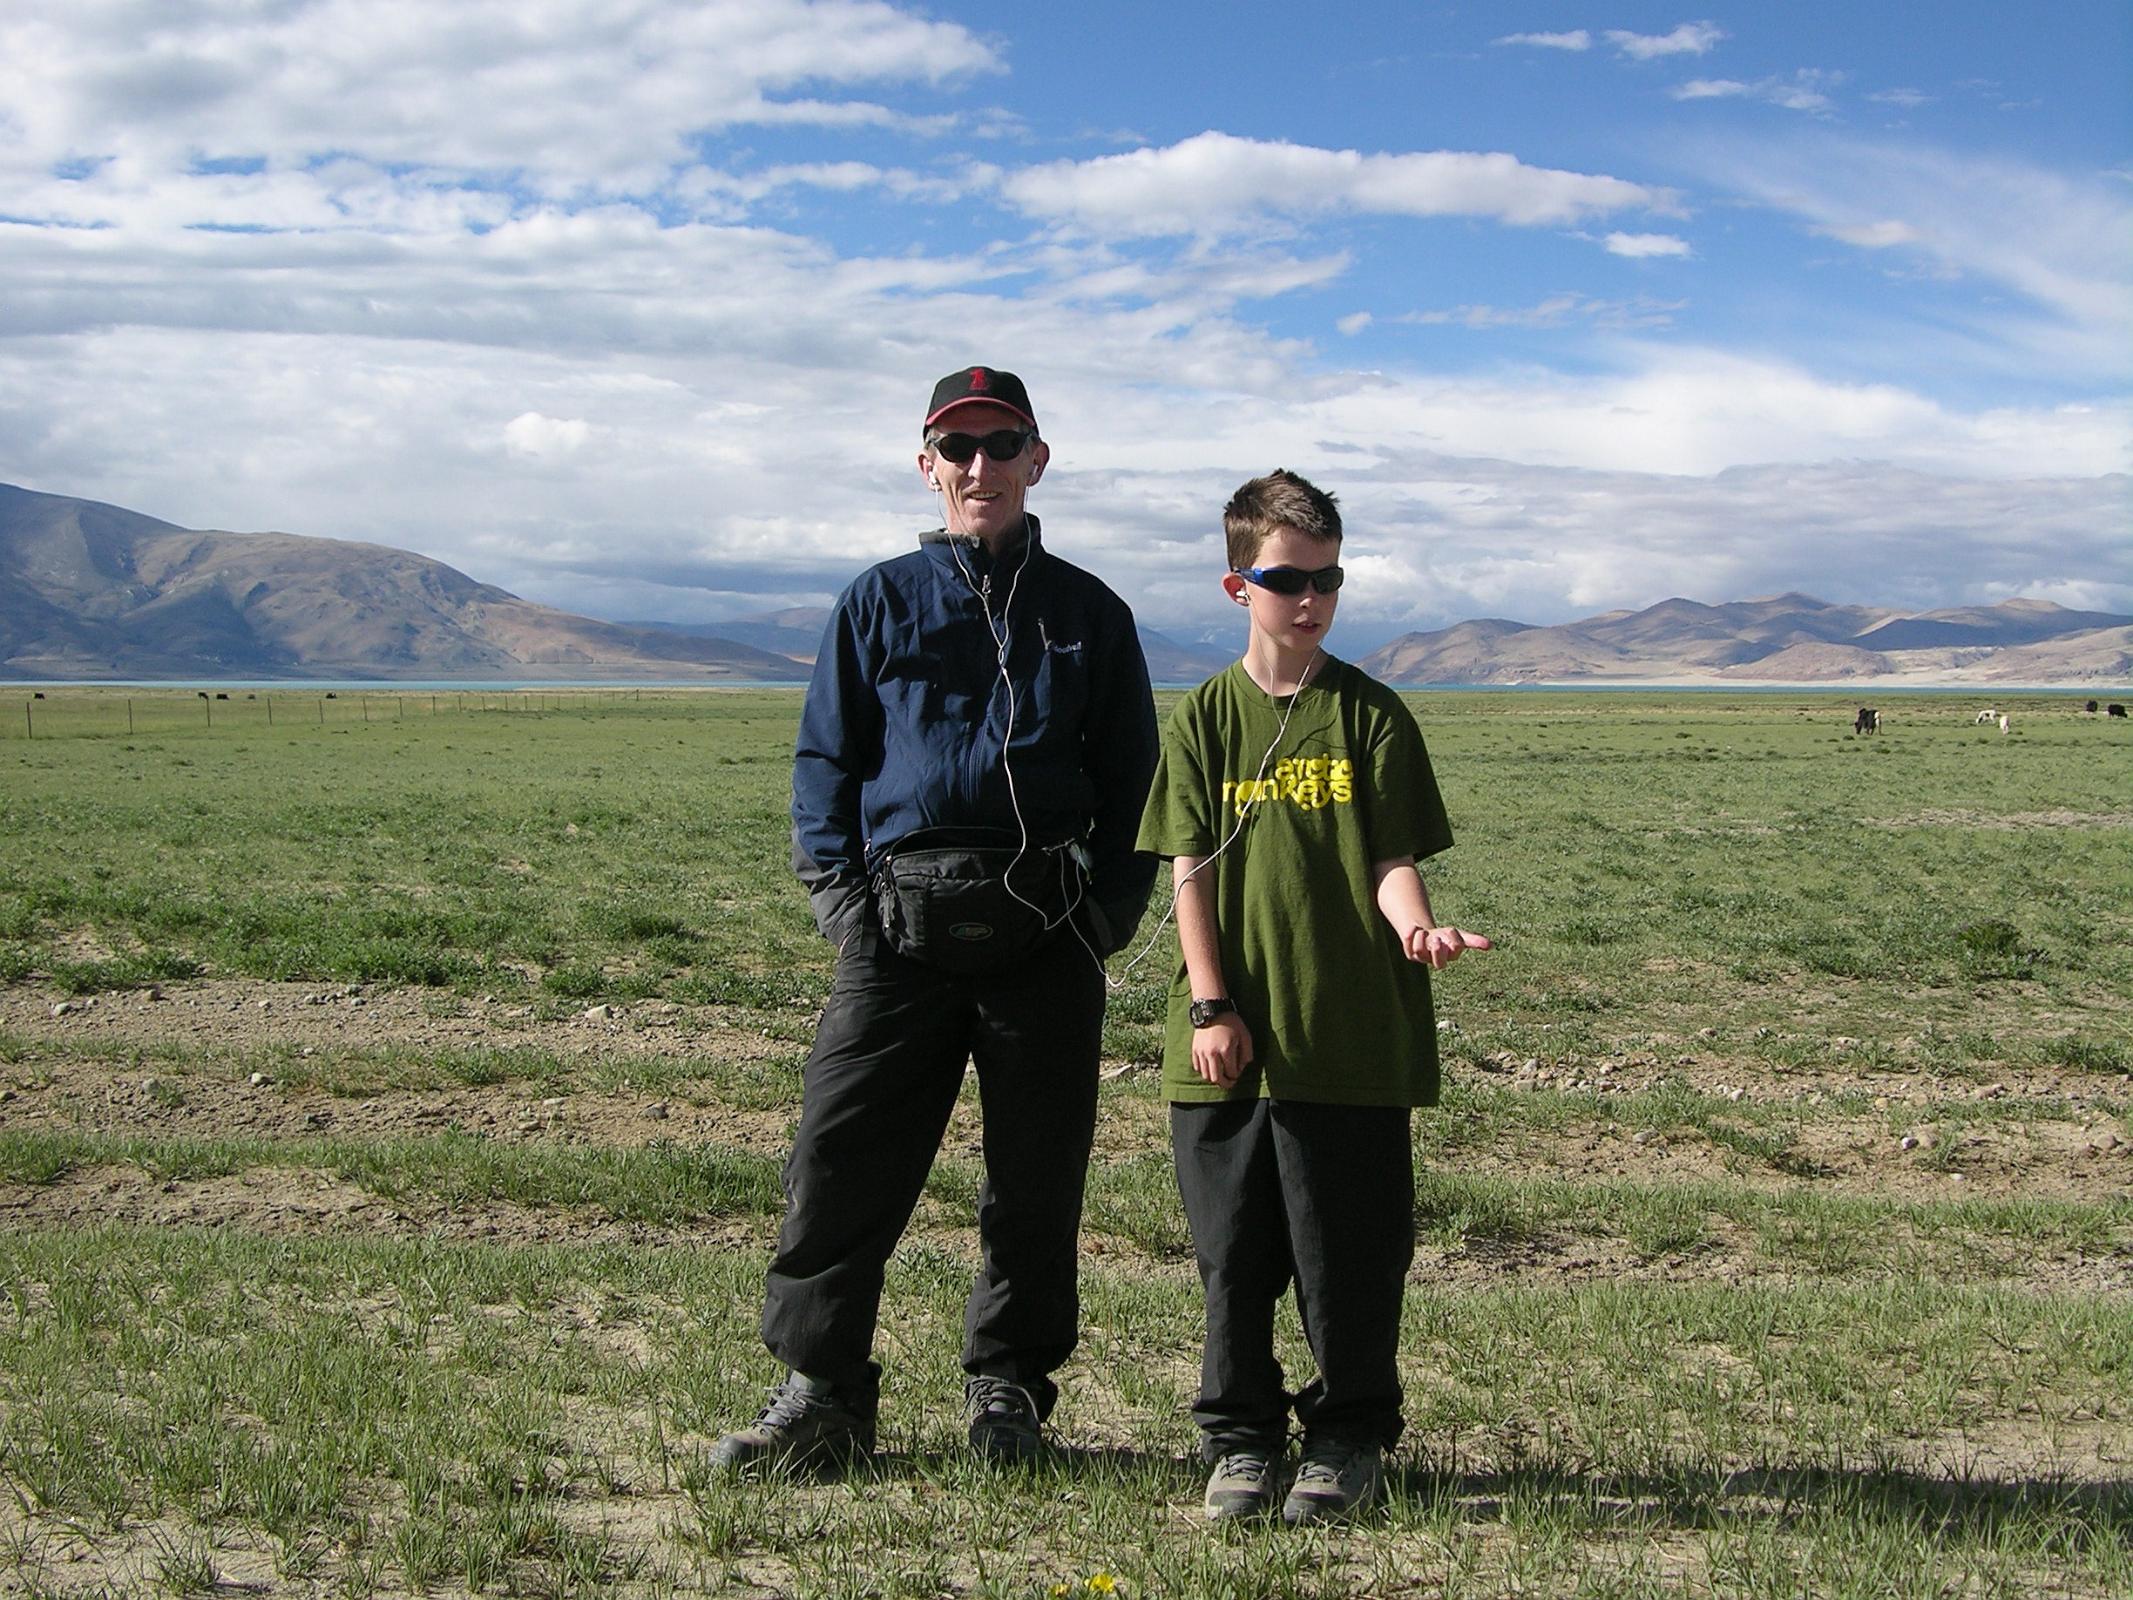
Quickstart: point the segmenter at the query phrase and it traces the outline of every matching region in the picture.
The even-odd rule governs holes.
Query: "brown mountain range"
[[[2133,616],[2071,610],[2043,601],[2016,599],[1994,605],[1915,613],[1883,608],[1833,605],[1795,593],[1711,606],[1675,597],[1634,613],[1619,611],[1549,627],[1491,618],[1404,636],[1362,658],[1362,665],[1386,681],[1409,685],[1431,683],[1833,683],[2121,686],[2133,680]]]
[[[584,618],[523,600],[424,556],[376,545],[275,533],[248,534],[188,530],[110,505],[0,485],[0,677],[29,678],[674,678],[788,680],[804,675],[791,658],[730,640],[658,632]]]
[[[99,679],[133,678],[636,679],[789,681],[804,676],[823,616],[804,609],[728,624],[685,627],[602,622],[528,602],[421,555],[377,545],[290,535],[187,530],[116,506],[0,485],[0,678]],[[1363,666],[1392,683],[1967,683],[2118,687],[2133,681],[2133,617],[2075,611],[2035,600],[1919,613],[1837,604],[1794,595],[1714,606],[1681,599],[1547,627],[1491,618],[1404,636],[1361,658]],[[1194,683],[1231,657],[1142,628],[1143,645],[1157,681]]]

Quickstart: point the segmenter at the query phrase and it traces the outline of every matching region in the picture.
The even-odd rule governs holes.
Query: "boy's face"
[[[1306,656],[1321,644],[1332,623],[1340,594],[1320,592],[1307,584],[1299,594],[1285,595],[1250,582],[1233,571],[1221,580],[1226,593],[1249,609],[1252,627],[1285,651]],[[1315,539],[1289,528],[1281,528],[1263,542],[1252,565],[1261,568],[1287,567],[1307,572],[1338,564],[1341,550],[1339,541]]]

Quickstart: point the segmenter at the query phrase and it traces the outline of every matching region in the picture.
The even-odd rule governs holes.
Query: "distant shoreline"
[[[0,695],[12,690],[109,690],[364,694],[382,695],[571,692],[803,690],[809,681],[803,676],[790,679],[719,679],[572,680],[550,679],[447,680],[315,679],[0,679]],[[1511,693],[1657,692],[1707,694],[1817,694],[1849,699],[1865,695],[1916,694],[1980,697],[2038,695],[2104,699],[2133,697],[2133,685],[2080,682],[1983,684],[1894,677],[1835,681],[1767,680],[1720,681],[1699,677],[1674,678],[1491,682],[1393,683],[1390,687],[1406,692]],[[1163,691],[1190,690],[1204,680],[1161,680],[1152,686]]]

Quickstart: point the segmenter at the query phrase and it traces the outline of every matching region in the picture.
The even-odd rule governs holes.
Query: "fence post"
[[[133,736],[134,730],[133,701],[129,697],[126,701],[126,705],[129,737]]]
[[[26,738],[34,739],[34,726],[31,700],[25,699]]]
[[[271,693],[267,696],[266,703],[267,721],[270,729],[273,725],[272,697]]]

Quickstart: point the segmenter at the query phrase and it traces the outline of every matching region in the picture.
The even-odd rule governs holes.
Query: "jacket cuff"
[[[839,951],[843,951],[857,931],[865,926],[873,915],[872,895],[866,880],[845,878],[828,880],[809,891],[810,905],[818,931]]]

